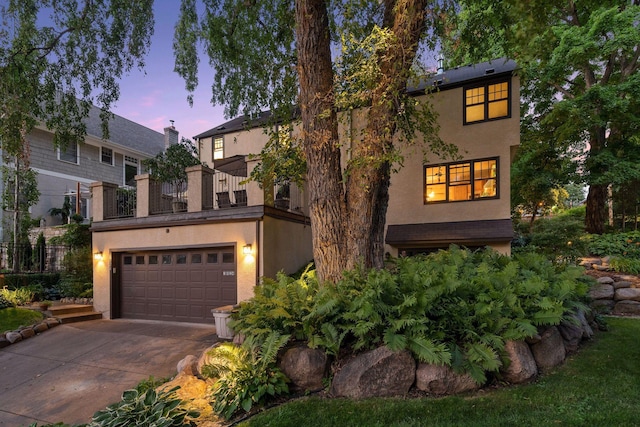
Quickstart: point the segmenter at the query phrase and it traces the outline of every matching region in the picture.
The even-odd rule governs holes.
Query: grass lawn
[[[0,332],[3,332],[17,329],[21,326],[26,326],[38,323],[43,319],[42,313],[37,311],[27,309],[10,307],[8,308],[0,309]]]
[[[365,426],[371,427],[394,426],[402,427],[433,426],[632,426],[640,426],[640,319],[608,318],[609,332],[599,332],[594,340],[585,344],[577,355],[572,355],[565,364],[539,378],[536,383],[480,392],[469,395],[441,398],[399,399],[371,399],[359,401],[340,399],[303,398],[268,410],[238,425],[245,427],[262,426],[282,427]]]

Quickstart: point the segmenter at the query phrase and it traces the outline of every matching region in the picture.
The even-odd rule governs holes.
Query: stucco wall
[[[275,278],[277,272],[282,270],[287,274],[292,274],[308,264],[313,259],[311,227],[310,224],[304,224],[280,220],[268,217],[264,217],[263,248],[263,266],[262,275],[268,277]]]

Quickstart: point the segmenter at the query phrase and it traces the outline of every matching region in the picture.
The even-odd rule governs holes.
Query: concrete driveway
[[[0,350],[0,426],[27,426],[35,422],[41,424],[61,422],[75,424],[88,423],[94,413],[119,400],[123,391],[134,387],[142,380],[151,377],[162,378],[175,376],[177,362],[189,354],[198,357],[218,339],[213,325],[204,325],[124,320],[114,320],[98,320],[60,325],[39,335],[9,346]]]

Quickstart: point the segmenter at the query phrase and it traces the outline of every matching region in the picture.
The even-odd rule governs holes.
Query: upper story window
[[[137,158],[124,155],[124,181],[125,185],[130,186],[135,186],[136,184],[135,180],[135,176],[139,174],[139,161]]]
[[[114,162],[113,150],[109,148],[103,147],[101,147],[101,162],[113,166]]]
[[[65,148],[58,148],[58,160],[59,160],[76,164],[79,164],[79,152],[80,146],[75,142],[69,142]]]
[[[224,157],[224,144],[223,139],[222,137],[218,137],[213,139],[213,160],[223,159]]]
[[[498,158],[485,159],[430,166],[425,166],[425,194],[424,199],[425,203],[463,201],[477,200],[498,197]]]
[[[468,87],[464,89],[464,123],[468,124],[510,117],[510,85],[509,81],[504,81],[500,82],[487,83],[480,86]]]

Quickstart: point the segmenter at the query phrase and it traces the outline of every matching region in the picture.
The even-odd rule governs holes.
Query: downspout
[[[255,258],[256,274],[255,284],[257,285],[259,284],[260,274],[260,260],[261,254],[260,247],[261,249],[260,232],[260,226],[261,220],[256,220],[256,254]]]

